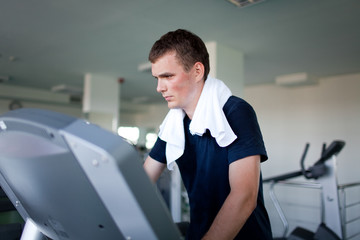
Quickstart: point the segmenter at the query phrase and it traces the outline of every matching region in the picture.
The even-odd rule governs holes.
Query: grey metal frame
[[[55,240],[142,239],[181,239],[180,234],[165,204],[143,169],[141,159],[135,148],[119,136],[83,120],[57,113],[38,109],[19,109],[0,116],[0,183],[3,189],[22,217],[26,222],[23,234],[22,240],[41,240],[43,235]]]
[[[336,156],[332,156],[332,158],[325,162],[327,167],[327,171],[325,175],[320,178],[315,182],[296,182],[288,180],[285,181],[273,182],[270,183],[269,194],[279,215],[284,226],[284,230],[283,237],[287,236],[288,226],[289,226],[284,213],[276,196],[274,188],[276,184],[280,184],[295,187],[310,188],[321,189],[321,200],[322,214],[321,218],[324,223],[342,239],[345,239],[346,234],[344,230],[344,214],[341,210],[341,205],[340,203],[336,170]],[[341,188],[347,188],[345,186]],[[342,209],[345,209],[344,205]]]

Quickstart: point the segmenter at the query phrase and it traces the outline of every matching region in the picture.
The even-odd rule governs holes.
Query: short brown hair
[[[205,81],[210,70],[209,57],[205,44],[198,36],[189,31],[182,29],[177,29],[179,30],[169,32],[164,35],[158,40],[154,44],[151,49],[149,55],[149,61],[152,63],[156,62],[159,58],[163,56],[167,53],[174,51],[176,53],[176,57],[183,66],[187,73],[196,62],[201,62],[204,66],[204,79]]]

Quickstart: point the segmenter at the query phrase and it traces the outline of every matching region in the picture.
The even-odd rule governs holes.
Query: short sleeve
[[[239,98],[232,96],[224,106],[224,112],[231,127],[234,132],[237,136],[237,139],[233,143],[228,146],[228,160],[229,164],[237,160],[250,156],[256,155],[260,155],[262,162],[268,159],[263,139],[254,109],[245,101]]]
[[[166,164],[166,158],[165,154],[166,146],[166,142],[162,140],[158,137],[157,140],[154,145],[152,149],[149,154],[149,156],[155,160],[160,162]]]

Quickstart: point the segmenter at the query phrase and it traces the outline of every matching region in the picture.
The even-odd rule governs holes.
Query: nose
[[[164,81],[163,81],[159,78],[158,77],[157,90],[156,88],[157,92],[161,93],[165,91],[166,91],[166,87],[164,83]]]

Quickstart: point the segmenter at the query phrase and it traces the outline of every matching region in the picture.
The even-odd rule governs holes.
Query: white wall
[[[288,88],[272,85],[264,85],[245,87],[245,98],[254,108],[257,114],[270,160],[261,165],[264,178],[292,171],[299,170],[299,161],[306,142],[310,142],[310,148],[306,160],[308,166],[313,163],[319,158],[323,141],[330,145],[332,140],[338,139],[346,141],[344,149],[338,156],[338,177],[339,183],[360,182],[360,161],[358,151],[360,144],[360,74],[355,74],[330,77],[321,79],[317,85]],[[317,193],[311,192],[300,192],[296,190],[280,189],[280,194],[285,205],[300,203],[304,208],[306,204],[317,211],[305,210],[298,212],[294,210],[288,214],[292,225],[302,223],[314,231],[315,225],[319,220],[319,197]],[[273,209],[269,209],[272,218],[275,235],[281,233],[281,226]],[[273,208],[265,191],[266,202],[269,208]],[[353,228],[360,229],[359,220]],[[300,195],[308,199],[296,199]],[[356,195],[360,200],[360,189]],[[298,216],[301,220],[295,220]]]
[[[360,74],[351,75],[338,76],[320,79],[318,85],[288,88],[272,85],[265,85],[249,87],[245,88],[245,98],[254,108],[257,114],[270,160],[263,164],[264,176],[269,176],[293,169],[297,169],[299,165],[299,160],[306,142],[310,142],[310,147],[308,155],[308,162],[312,163],[319,157],[321,149],[322,142],[330,143],[333,139],[340,139],[346,141],[346,145],[343,151],[338,155],[339,165],[339,182],[360,181],[358,170],[360,166],[360,162],[357,158],[357,152],[360,142]]]

